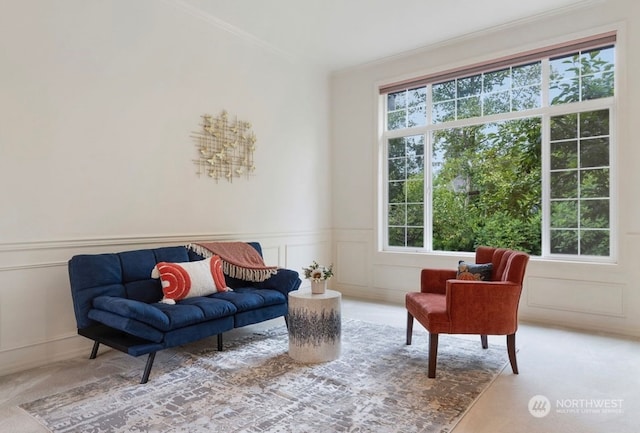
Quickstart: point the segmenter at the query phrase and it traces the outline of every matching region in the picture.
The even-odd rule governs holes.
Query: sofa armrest
[[[451,333],[464,333],[502,335],[509,335],[517,330],[517,315],[521,289],[520,285],[512,282],[490,281],[449,280],[446,284],[446,303],[451,322]]]
[[[431,269],[422,269],[421,274],[421,284],[420,291],[424,293],[430,293],[445,294],[447,281],[456,278],[457,274],[457,270],[447,269]]]
[[[298,289],[302,282],[297,271],[283,268],[279,268],[276,274],[272,276],[268,279],[260,283],[257,283],[256,287],[270,289],[278,290],[286,296],[290,292]]]

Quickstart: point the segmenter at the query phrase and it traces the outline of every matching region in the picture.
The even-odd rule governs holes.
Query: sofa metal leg
[[[89,359],[95,359],[97,355],[99,346],[101,344],[97,341],[94,341],[93,347],[90,355]]]
[[[435,333],[429,333],[429,353],[428,376],[430,378],[435,378],[437,358],[438,344],[438,340],[439,334]]]
[[[217,335],[217,349],[218,351],[222,351],[223,349],[223,334],[221,333]]]
[[[152,352],[150,353],[149,353],[144,372],[140,383],[143,384],[147,383],[149,378],[150,372],[152,368],[155,357],[156,352]]]
[[[406,339],[406,343],[407,345],[411,345],[412,341],[412,336],[413,328],[414,318],[411,314],[411,313],[407,312],[407,324]]]
[[[285,324],[288,331],[289,328],[289,324],[288,315],[284,315],[286,316],[283,316],[285,321]]]
[[[486,334],[482,334],[484,335],[480,335],[481,339],[482,347],[483,349],[487,349],[488,347],[488,339]]]
[[[515,334],[515,333],[514,334],[510,334],[506,336],[507,344],[508,355],[512,370],[514,374],[519,374],[516,358]]]

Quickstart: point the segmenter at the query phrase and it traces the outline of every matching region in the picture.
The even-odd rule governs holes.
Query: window
[[[615,35],[609,34],[486,64],[381,87],[384,109],[383,148],[384,186],[380,192],[384,209],[382,217],[383,247],[388,250],[473,251],[479,244],[520,249],[534,255],[591,258],[612,258],[612,220],[611,189],[613,170],[611,166],[615,59]]]

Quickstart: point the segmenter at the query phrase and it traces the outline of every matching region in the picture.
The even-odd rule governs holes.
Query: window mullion
[[[424,219],[425,241],[424,247],[431,251],[433,250],[433,211],[432,196],[433,198],[432,183],[432,167],[433,145],[433,132],[429,132],[425,134],[425,146],[424,169]]]
[[[541,163],[542,195],[541,199],[542,215],[542,225],[541,248],[542,256],[549,256],[550,252],[551,218],[550,212],[551,206],[550,167],[550,114],[544,114],[541,120]],[[543,94],[548,92],[544,91]]]

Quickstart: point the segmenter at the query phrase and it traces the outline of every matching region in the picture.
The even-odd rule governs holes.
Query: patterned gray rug
[[[178,348],[166,359],[157,359],[149,382],[143,386],[138,383],[141,370],[136,368],[125,374],[115,375],[20,406],[53,432],[210,432],[233,433],[437,432],[449,432],[475,400],[489,385],[504,367],[507,359],[504,347],[482,349],[479,341],[446,336],[440,337],[437,379],[427,379],[427,334],[423,332],[414,338],[413,345],[406,347],[404,329],[345,319],[342,325],[342,356],[337,360],[319,364],[299,364],[288,357],[288,336],[284,326],[225,342],[225,351],[217,352],[211,340]]]

